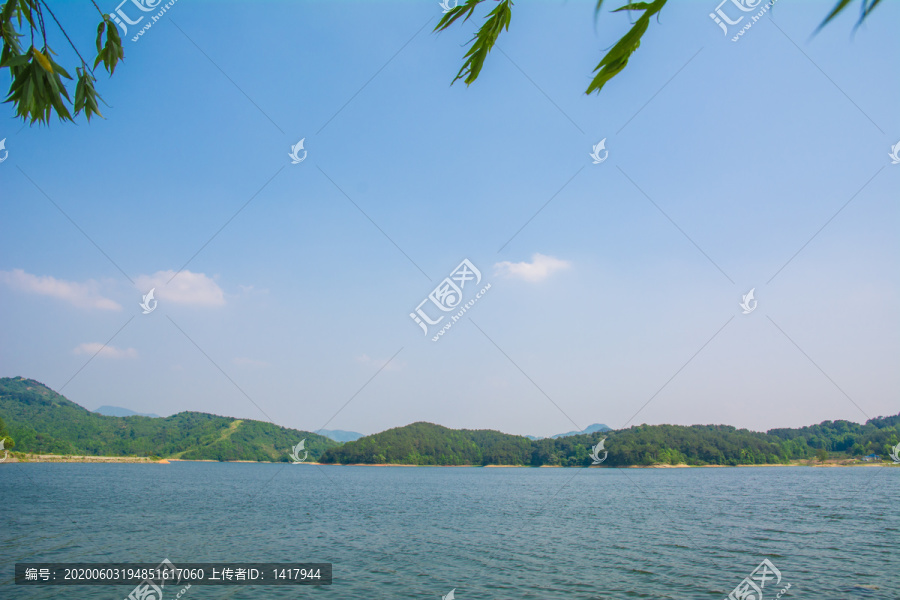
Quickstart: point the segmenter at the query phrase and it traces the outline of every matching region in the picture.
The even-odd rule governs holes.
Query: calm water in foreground
[[[665,598],[722,600],[766,557],[783,573],[781,586],[764,588],[765,600],[790,582],[786,597],[900,599],[900,468],[557,469],[317,467],[313,465],[190,463],[164,465],[86,464],[6,464],[0,465],[0,598],[125,599],[133,586],[24,587],[12,585],[15,562],[182,562],[332,562],[335,583],[318,587],[191,587],[180,600],[298,598],[439,598],[455,588],[456,599],[582,599]]]

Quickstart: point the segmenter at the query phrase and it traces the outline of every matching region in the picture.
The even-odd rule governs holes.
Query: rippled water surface
[[[15,562],[182,562],[332,562],[335,583],[318,587],[191,587],[181,600],[213,598],[439,598],[454,588],[457,600],[497,598],[552,599],[686,598],[723,600],[764,558],[769,558],[792,588],[784,597],[900,599],[900,468],[809,468],[593,469],[338,467],[274,464],[177,463],[166,465],[84,464],[0,464],[0,598],[124,599],[131,586],[25,587],[12,584]],[[778,589],[766,587],[764,599],[773,598]]]

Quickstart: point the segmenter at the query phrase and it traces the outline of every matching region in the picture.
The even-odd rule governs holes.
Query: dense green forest
[[[843,421],[827,421],[819,425],[797,429],[779,429],[764,433],[720,425],[677,426],[673,425],[641,425],[618,431],[603,432],[552,439],[535,440],[488,430],[456,430],[421,422],[371,435],[326,451],[318,461],[325,463],[356,464],[474,465],[581,466],[591,465],[590,448],[606,437],[604,445],[608,453],[604,466],[643,466],[656,464],[729,465],[775,464],[827,456],[852,457],[872,453],[887,455],[892,445],[897,444],[900,433],[900,415],[892,417],[872,419],[864,425]]]
[[[20,378],[0,378],[0,439],[6,438],[6,449],[34,453],[121,456],[154,456],[186,459],[288,461],[291,447],[305,438],[310,461],[335,464],[591,466],[590,448],[604,438],[608,455],[602,466],[644,466],[658,464],[720,465],[778,464],[794,460],[859,457],[873,453],[886,457],[894,445],[900,443],[900,415],[871,419],[864,424],[832,420],[798,429],[774,429],[764,433],[722,425],[642,425],[618,430],[535,440],[491,430],[456,430],[421,421],[341,444],[323,436],[251,420],[243,420],[196,412],[183,412],[166,418],[102,416],[87,410],[36,381]]]
[[[196,412],[182,412],[167,418],[154,418],[138,416],[122,417],[103,416],[89,411],[36,381],[22,378],[0,378],[0,415],[17,451],[32,453],[113,456],[147,456],[174,457],[186,459],[280,461],[288,461],[292,446],[305,439],[310,461],[317,459],[323,451],[338,444],[327,438],[311,433],[281,427],[265,422],[237,419]]]
[[[428,423],[419,422],[402,427],[392,429],[351,442],[325,452],[319,460],[324,463],[401,464],[432,465],[511,465],[530,464],[533,443],[529,438],[487,430],[455,430]]]
[[[0,440],[3,444],[3,448],[7,451],[13,449],[15,445],[14,439],[10,437],[4,420],[0,416]]]

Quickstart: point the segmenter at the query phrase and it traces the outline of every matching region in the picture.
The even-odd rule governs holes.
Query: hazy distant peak
[[[135,416],[141,416],[155,418],[161,418],[160,416],[152,413],[139,413],[126,408],[121,407],[104,405],[93,411],[94,412],[106,416],[122,417]]]
[[[582,431],[575,430],[550,436],[554,439],[576,435],[588,434],[600,431],[599,432],[611,431],[613,429],[604,424],[596,423],[589,426]]]
[[[352,431],[338,430],[329,430],[323,429],[316,432],[316,433],[338,442],[345,442],[354,441],[363,437],[364,437],[364,434]]]

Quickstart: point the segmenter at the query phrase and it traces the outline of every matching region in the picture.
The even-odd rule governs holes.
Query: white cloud
[[[542,281],[556,271],[571,268],[571,262],[544,255],[536,252],[532,257],[532,263],[524,262],[514,263],[507,261],[497,263],[494,265],[495,275],[503,276],[511,278],[518,278],[530,282],[538,282]]]
[[[93,356],[96,355],[102,357],[119,359],[122,358],[137,358],[138,354],[136,349],[132,348],[123,349],[97,342],[90,342],[81,344],[72,351],[76,354],[84,354]]]
[[[136,278],[136,286],[145,293],[151,289],[155,288],[155,296],[159,302],[199,306],[220,306],[225,304],[224,292],[213,279],[202,273],[195,273],[185,270],[176,275],[176,271],[169,270],[156,272],[152,275],[142,275]]]
[[[0,281],[20,291],[54,297],[68,302],[80,308],[92,308],[104,310],[122,310],[121,305],[114,301],[101,295],[98,290],[99,286],[93,279],[83,283],[62,280],[49,276],[40,276],[29,274],[20,269],[14,269],[10,271],[0,271]]]

